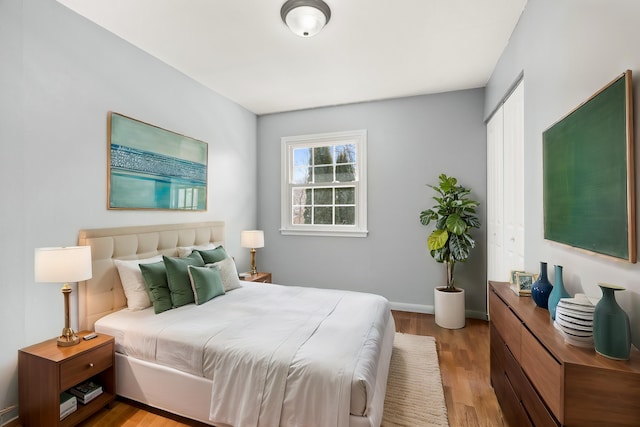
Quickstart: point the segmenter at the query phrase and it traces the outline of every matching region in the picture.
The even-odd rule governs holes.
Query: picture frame
[[[543,189],[544,235],[545,239],[586,251],[635,263],[637,259],[636,248],[635,154],[634,147],[632,84],[632,72],[628,69],[543,132]]]
[[[208,169],[208,143],[167,130],[115,112],[108,112],[107,209],[207,211]]]
[[[518,283],[517,280],[517,273],[523,273],[526,271],[520,270],[511,270],[510,273],[510,281],[509,283],[513,285],[514,284]]]
[[[512,270],[511,275],[513,281],[510,285],[510,287],[515,294],[521,296],[530,296],[533,283],[537,280],[538,274],[529,272],[523,271]]]
[[[532,286],[536,279],[537,275],[535,273],[521,272],[517,272],[516,275],[516,283],[518,287],[519,292],[526,292],[530,293]]]

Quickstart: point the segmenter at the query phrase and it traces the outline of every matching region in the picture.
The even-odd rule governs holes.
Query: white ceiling
[[[311,38],[297,37],[284,25],[279,14],[284,0],[57,0],[63,4],[217,92],[257,114],[261,114],[481,87],[485,85],[525,6],[527,0],[326,0],[332,11],[331,21],[319,34]]]

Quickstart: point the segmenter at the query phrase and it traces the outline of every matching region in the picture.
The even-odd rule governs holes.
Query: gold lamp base
[[[253,275],[257,274],[257,271],[255,258],[256,252],[255,248],[252,248],[250,252],[251,254],[251,268],[250,273]]]
[[[64,328],[62,331],[62,335],[58,337],[57,341],[57,345],[62,347],[66,347],[76,345],[80,343],[80,339],[71,328]]]
[[[63,347],[76,345],[80,342],[79,338],[70,326],[69,305],[69,296],[72,290],[68,284],[69,283],[65,283],[61,290],[63,294],[64,299],[65,315],[65,326],[62,330],[62,334],[57,340],[57,345]]]

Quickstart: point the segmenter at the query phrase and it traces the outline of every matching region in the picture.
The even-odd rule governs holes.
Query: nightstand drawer
[[[83,353],[74,358],[65,361],[60,364],[61,391],[66,390],[74,386],[108,368],[113,365],[113,356],[114,352],[113,343],[110,343],[96,348],[88,352]]]

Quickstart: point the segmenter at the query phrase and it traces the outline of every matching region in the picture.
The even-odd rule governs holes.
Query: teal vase
[[[594,311],[593,328],[594,343],[596,352],[608,358],[620,360],[628,360],[630,355],[631,341],[630,324],[628,315],[617,303],[614,292],[626,289],[620,286],[602,283],[598,283],[603,295],[601,300],[597,304]]]
[[[549,296],[548,303],[548,309],[550,313],[552,320],[555,320],[556,310],[557,305],[561,298],[568,298],[570,297],[569,293],[565,289],[562,275],[563,267],[559,265],[554,265],[555,273],[554,284]]]

